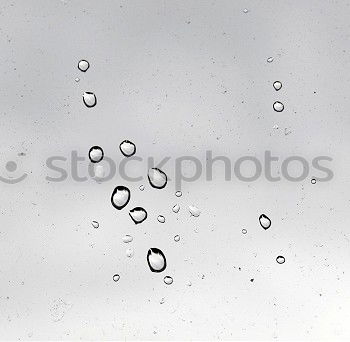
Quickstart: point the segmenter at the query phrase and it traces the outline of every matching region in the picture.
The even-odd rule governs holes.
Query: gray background
[[[1,1],[0,5],[0,109],[2,177],[16,177],[28,172],[28,178],[15,186],[1,183],[0,270],[0,338],[5,339],[278,339],[350,339],[349,216],[349,124],[350,9],[348,1],[81,1],[37,0]],[[206,149],[235,159],[243,155],[263,156],[266,149],[283,158],[298,154],[310,159],[318,155],[330,155],[335,176],[331,182],[310,184],[311,175],[301,183],[285,182],[269,183],[263,178],[249,184],[237,181],[224,182],[222,167],[215,168],[214,180],[184,184],[182,199],[175,198],[173,181],[162,192],[150,188],[146,182],[128,183],[116,177],[113,181],[99,184],[93,180],[77,183],[69,177],[64,183],[47,182],[46,158],[53,155],[69,156],[72,149],[85,156],[92,145],[102,145],[106,154],[118,162],[123,159],[117,147],[124,138],[136,143],[138,156],[159,158],[191,155],[204,159]],[[145,256],[149,247],[161,247],[168,259],[168,269],[159,275],[149,271]],[[133,197],[127,209],[118,213],[110,204],[110,194],[117,184],[129,185]],[[126,211],[136,205],[144,206],[150,215],[142,225],[134,226]],[[94,91],[99,102],[90,110],[81,103],[83,91]],[[272,219],[272,227],[265,232],[259,225],[258,217],[263,212]],[[203,211],[199,218],[190,217],[186,207],[192,203]],[[77,63],[84,57],[92,65],[85,74],[77,70]],[[285,103],[285,111],[278,114],[271,109],[275,100]],[[130,173],[147,172],[146,163],[130,166]],[[4,169],[9,159],[19,164],[15,174]],[[128,246],[121,241],[123,234],[131,234],[135,240]],[[271,87],[276,79],[284,84],[278,93]],[[169,286],[163,283],[164,275],[171,275],[175,282]],[[126,258],[125,251],[130,246],[135,250],[134,258]],[[182,208],[177,216],[170,210],[177,202]],[[286,263],[278,266],[275,257],[285,255]],[[157,223],[157,214],[166,216],[166,224]],[[92,229],[91,220],[99,221],[100,229]],[[171,163],[163,169],[171,176],[173,172]],[[112,281],[113,273],[120,273],[119,283]],[[176,243],[172,238],[179,233],[182,241]],[[138,188],[140,183],[147,186],[142,193]],[[269,56],[275,57],[273,63],[265,62]],[[87,161],[81,166],[86,173]]]

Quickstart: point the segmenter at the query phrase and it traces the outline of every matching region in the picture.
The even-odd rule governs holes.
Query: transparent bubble
[[[157,272],[158,273],[164,271],[166,268],[166,259],[164,254],[160,249],[156,248],[151,248],[148,250],[147,257],[147,262],[151,271],[153,272]]]
[[[276,112],[282,112],[284,110],[284,106],[283,103],[282,103],[278,101],[276,101],[275,103],[274,101],[273,108]]]
[[[247,230],[246,229],[242,229],[242,233],[245,234],[247,234]]]
[[[141,207],[135,207],[129,211],[129,216],[131,217],[135,224],[139,224],[146,220],[147,216],[147,213],[145,209]]]
[[[174,213],[178,213],[180,209],[180,206],[177,204],[173,206],[172,210]]]
[[[130,248],[126,250],[126,255],[128,258],[132,258],[134,255],[134,250]]]
[[[314,178],[312,179],[311,180],[311,184],[316,184],[316,179]]]
[[[275,81],[273,84],[274,89],[277,91],[279,91],[282,87],[282,83],[279,81]]]
[[[90,160],[92,163],[96,163],[100,162],[103,158],[104,157],[104,153],[102,148],[98,146],[94,146],[90,148],[89,153],[88,155]]]
[[[259,218],[259,222],[262,228],[267,229],[271,226],[271,221],[265,214],[261,214]]]
[[[165,276],[163,280],[166,285],[171,285],[173,282],[173,278],[169,276]]]
[[[140,191],[144,191],[145,187],[144,185],[140,185],[139,189]]]
[[[180,191],[176,191],[175,194],[176,197],[181,197],[182,196],[182,192]]]
[[[128,140],[124,140],[124,141],[120,143],[119,147],[121,152],[125,157],[129,157],[135,154],[136,150],[136,148],[135,144]]]
[[[130,191],[127,187],[123,186],[117,186],[113,191],[113,192],[111,196],[111,202],[114,207],[119,210],[123,209],[128,203],[130,199]]]
[[[285,258],[282,256],[277,256],[276,260],[278,264],[282,264],[285,263]]]
[[[98,227],[99,229],[99,222],[98,222],[94,220],[93,222],[92,220],[92,224],[93,228],[97,229]]]
[[[125,243],[129,243],[133,241],[133,237],[130,235],[124,235],[126,236],[122,237],[122,241]]]
[[[152,187],[157,189],[161,189],[165,187],[167,183],[167,176],[164,172],[157,168],[150,168],[148,172],[148,178],[149,182]]]
[[[89,68],[90,66],[88,61],[84,60],[80,60],[78,63],[78,69],[83,72],[86,72]]]
[[[165,217],[161,215],[160,214],[157,218],[158,222],[163,223],[165,223]]]
[[[201,212],[196,206],[192,205],[193,206],[189,206],[189,211],[191,215],[191,216],[195,217],[199,217],[201,213]]]
[[[97,101],[95,94],[91,92],[84,92],[83,97],[83,103],[89,108],[94,107],[96,105]]]
[[[274,58],[273,57],[269,57],[268,59],[267,57],[267,61],[268,63],[272,63],[274,60]]]
[[[114,282],[118,282],[120,278],[120,275],[119,274],[115,274],[114,276],[113,274],[113,280]]]
[[[180,240],[180,236],[179,235],[175,235],[174,240],[175,242],[179,242]]]

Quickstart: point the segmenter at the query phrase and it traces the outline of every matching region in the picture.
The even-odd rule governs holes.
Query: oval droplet
[[[267,229],[271,226],[271,221],[265,214],[261,214],[259,218],[259,222],[262,228]]]
[[[316,179],[314,178],[312,179],[311,180],[311,184],[316,184]]]
[[[164,172],[157,168],[150,168],[148,172],[148,178],[149,182],[152,187],[157,189],[161,189],[165,187],[167,183],[167,176]]]
[[[165,223],[165,217],[163,215],[159,215],[157,218],[157,220],[161,223]]]
[[[144,185],[140,185],[139,189],[140,191],[144,191],[145,187]]]
[[[166,285],[171,285],[173,282],[173,278],[169,276],[165,276],[163,280]]]
[[[85,72],[89,69],[90,65],[88,61],[84,60],[80,60],[78,63],[78,69],[83,72]]]
[[[96,105],[97,101],[95,94],[91,92],[84,92],[83,97],[83,103],[89,108],[94,107]]]
[[[120,278],[120,275],[119,274],[115,274],[114,276],[113,274],[113,280],[114,282],[118,282]]]
[[[180,240],[180,236],[179,235],[175,235],[174,240],[175,242],[179,242]]]
[[[129,215],[134,222],[135,224],[139,224],[143,222],[147,217],[147,213],[145,209],[141,207],[135,207],[129,211]]]
[[[96,163],[100,162],[103,158],[104,157],[104,153],[102,148],[98,146],[94,146],[90,148],[89,153],[88,155],[90,160],[92,163]]]
[[[117,186],[113,191],[113,192],[111,196],[111,202],[114,207],[119,210],[123,209],[128,203],[130,199],[130,191],[127,187],[123,186]]]
[[[98,222],[94,220],[93,222],[92,220],[92,224],[93,228],[97,229],[98,227],[99,229],[99,222]]]
[[[134,255],[134,250],[130,248],[126,250],[126,255],[128,258],[132,258]]]
[[[130,235],[124,235],[126,236],[122,237],[122,241],[125,243],[129,243],[133,241],[133,237]]]
[[[119,147],[121,152],[125,157],[129,157],[135,154],[136,150],[136,148],[135,144],[128,140],[124,140],[124,141],[120,143]]]
[[[276,101],[275,103],[274,101],[273,108],[276,112],[282,112],[284,110],[284,106],[283,103],[282,103],[278,101]]]
[[[181,197],[182,196],[182,192],[180,191],[176,191],[175,194],[176,197]]]
[[[273,84],[274,89],[277,91],[279,91],[282,87],[282,83],[279,81],[275,81]]]
[[[269,57],[268,59],[267,57],[267,62],[270,63],[272,63],[274,59],[273,57]]]
[[[177,204],[173,206],[172,210],[174,213],[178,213],[180,209],[180,206]]]
[[[199,217],[201,212],[197,207],[192,205],[193,206],[189,206],[189,211],[191,215],[191,216],[195,217]]]
[[[148,251],[147,255],[147,259],[148,265],[151,271],[154,272],[158,273],[164,271],[166,268],[166,259],[164,254],[160,249],[156,248],[150,248]]]
[[[285,258],[282,256],[277,256],[276,260],[278,264],[282,264],[285,263]]]

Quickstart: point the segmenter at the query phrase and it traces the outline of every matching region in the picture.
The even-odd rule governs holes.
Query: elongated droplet
[[[128,140],[124,140],[124,141],[120,143],[119,147],[121,152],[125,157],[129,157],[135,154],[136,150],[136,148],[135,144]]]
[[[282,112],[284,110],[284,106],[283,103],[282,103],[278,101],[276,101],[275,103],[274,101],[273,108],[276,112]]]
[[[148,251],[147,256],[147,260],[150,270],[157,273],[164,271],[166,268],[166,259],[164,254],[160,249],[156,248],[150,248]]]
[[[128,258],[132,258],[134,255],[134,250],[130,248],[126,250],[126,255]]]
[[[271,226],[271,221],[265,214],[261,214],[259,218],[259,222],[262,228],[267,229]]]
[[[171,285],[173,282],[173,278],[169,276],[165,276],[163,280],[166,285]]]
[[[285,258],[282,256],[277,256],[276,260],[278,264],[282,264],[285,263]]]
[[[78,69],[83,72],[86,72],[89,68],[90,66],[88,61],[84,60],[80,60],[78,63]]]
[[[174,240],[175,242],[179,242],[180,240],[180,236],[179,235],[175,235]]]
[[[92,224],[93,228],[97,229],[98,227],[99,229],[99,222],[98,222],[94,220],[93,222],[92,220]]]
[[[139,186],[140,191],[144,191],[145,187],[144,185],[140,185],[140,188]]]
[[[189,206],[189,211],[191,215],[191,216],[198,217],[200,216],[201,211],[196,207],[192,205],[193,206]]]
[[[167,177],[165,173],[159,169],[157,168],[150,168],[148,172],[148,178],[149,182],[152,187],[157,189],[161,189],[165,187],[167,183]]]
[[[91,92],[85,92],[83,95],[83,101],[85,105],[89,108],[94,107],[96,105],[97,101],[95,94]]]
[[[161,223],[165,223],[165,217],[161,215],[160,214],[157,218],[157,220]]]
[[[273,57],[269,57],[267,60],[268,63],[272,63],[274,59]]]
[[[180,191],[176,191],[175,194],[176,197],[181,197],[182,196],[182,192]]]
[[[120,278],[120,275],[119,274],[115,274],[114,276],[113,274],[113,280],[114,282],[118,282]]]
[[[282,83],[279,81],[275,81],[273,84],[274,89],[277,91],[279,91],[282,87]]]
[[[178,213],[180,209],[180,206],[177,204],[173,206],[172,210],[174,213]]]
[[[130,235],[125,235],[122,239],[123,242],[125,243],[129,243],[133,241],[133,237]]]
[[[128,203],[130,199],[130,191],[127,187],[123,186],[117,186],[113,191],[113,192],[111,196],[111,202],[114,207],[119,210],[123,209]]]
[[[104,153],[102,148],[98,146],[94,146],[90,148],[89,153],[89,158],[92,163],[96,163],[100,162],[103,158],[104,157]]]
[[[143,222],[147,217],[147,213],[145,209],[141,207],[135,207],[129,211],[129,216],[131,217],[135,224],[139,224]]]

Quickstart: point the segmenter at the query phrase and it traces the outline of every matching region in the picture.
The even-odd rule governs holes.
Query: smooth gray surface
[[[348,1],[115,1],[1,0],[0,5],[0,91],[1,163],[13,160],[18,164],[17,176],[27,171],[28,178],[16,185],[1,183],[0,270],[0,339],[154,339],[208,339],[350,339],[349,152],[349,125],[350,10]],[[58,184],[46,181],[45,159],[54,154],[69,157],[71,149],[86,157],[91,145],[101,145],[108,156],[119,162],[123,159],[117,147],[124,138],[136,143],[138,156],[159,158],[191,155],[204,160],[206,149],[235,159],[243,155],[254,155],[261,158],[267,149],[282,158],[297,154],[309,159],[319,155],[331,155],[334,178],[331,182],[310,184],[310,177],[298,184],[285,181],[270,183],[262,178],[250,184],[237,181],[223,182],[223,169],[217,168],[212,183],[203,179],[184,185],[182,198],[176,198],[172,181],[163,191],[153,190],[146,182],[128,183],[118,179],[100,185],[92,180],[78,184],[70,178]],[[160,274],[151,273],[146,262],[146,254],[149,247],[160,247],[167,256],[168,269]],[[124,211],[118,212],[110,205],[110,195],[117,184],[130,186],[133,201]],[[137,205],[147,208],[149,217],[142,225],[134,226],[126,211]],[[81,103],[83,91],[95,91],[98,103],[90,110]],[[258,224],[258,218],[263,212],[272,219],[272,227],[265,232]],[[194,204],[202,210],[200,218],[189,217],[187,206]],[[90,61],[90,69],[84,74],[76,68],[82,57]],[[282,114],[272,111],[272,103],[277,100],[286,104]],[[278,79],[284,84],[278,94],[271,85]],[[135,164],[135,173],[148,171],[145,164]],[[163,283],[164,275],[172,275],[174,283],[168,286]],[[127,233],[135,239],[127,246],[121,239]],[[178,202],[182,208],[178,214],[171,213],[171,207]],[[285,255],[286,264],[277,265],[276,255]],[[134,248],[134,258],[126,258],[126,248]],[[159,213],[167,217],[164,224],[157,223]],[[114,273],[121,274],[118,284],[111,281]],[[93,219],[101,224],[97,230],[90,225]],[[171,177],[173,163],[164,168]],[[182,237],[179,243],[172,239],[177,233]],[[140,183],[147,186],[142,193],[138,188]],[[4,167],[1,175],[8,178],[9,174]],[[272,63],[265,62],[269,56],[275,57]],[[82,168],[86,173],[87,161]]]

